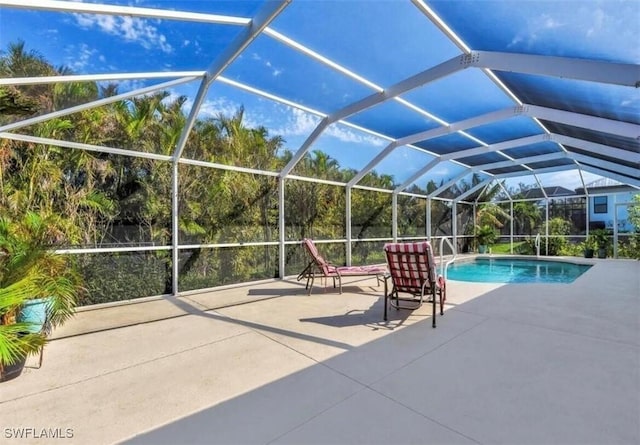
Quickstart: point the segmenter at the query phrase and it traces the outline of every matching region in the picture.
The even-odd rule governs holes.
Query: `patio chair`
[[[443,306],[446,299],[446,283],[443,277],[436,275],[436,266],[431,246],[427,241],[412,243],[391,243],[384,246],[392,286],[390,290],[385,286],[384,320],[387,321],[387,307],[389,303],[398,309],[404,309],[415,310],[423,304],[425,297],[432,302],[433,311],[432,326],[436,328],[436,293],[439,297],[440,309],[440,315],[443,315]],[[409,293],[411,297],[399,297],[399,293]]]
[[[365,277],[367,276],[376,277],[378,285],[383,281],[386,274],[388,274],[386,264],[369,265],[361,266],[337,266],[330,263],[321,255],[312,239],[306,238],[302,242],[303,247],[310,258],[310,262],[297,277],[298,281],[305,279],[307,280],[305,289],[308,289],[308,294],[311,295],[313,284],[316,277],[323,279],[332,279],[334,288],[336,287],[336,278],[338,282],[339,292],[342,295],[342,278],[347,276],[352,277]]]

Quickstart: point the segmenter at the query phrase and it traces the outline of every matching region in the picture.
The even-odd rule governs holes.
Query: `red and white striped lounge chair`
[[[384,320],[387,320],[387,307],[389,303],[398,309],[402,308],[413,310],[421,306],[425,297],[430,295],[433,308],[432,326],[436,328],[436,294],[439,294],[440,306],[440,315],[443,315],[443,306],[446,299],[446,284],[444,278],[436,275],[436,266],[431,246],[427,241],[412,243],[388,243],[384,247],[392,285],[390,290],[385,289]],[[412,297],[399,298],[399,293],[409,293]],[[407,302],[401,306],[399,302]]]
[[[310,258],[310,262],[302,272],[297,277],[298,281],[305,278],[307,279],[306,287],[310,296],[315,278],[318,277],[326,279],[333,278],[334,289],[336,286],[336,278],[338,281],[340,295],[342,292],[342,277],[376,276],[378,284],[383,280],[387,270],[386,264],[359,266],[335,266],[325,260],[318,250],[312,239],[306,238],[302,240],[302,244]]]

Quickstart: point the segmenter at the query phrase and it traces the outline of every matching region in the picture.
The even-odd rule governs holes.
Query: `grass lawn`
[[[491,252],[495,254],[510,254],[511,250],[510,243],[502,243],[498,244],[495,244],[491,246]],[[524,242],[513,242],[514,252],[516,251],[517,247],[523,243]]]

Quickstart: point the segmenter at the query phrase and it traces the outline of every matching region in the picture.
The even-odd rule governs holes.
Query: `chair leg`
[[[42,365],[43,359],[44,345],[40,347],[39,359],[38,368],[39,369],[40,369]]]
[[[388,307],[388,285],[387,280],[385,280],[384,285],[384,321],[387,321],[388,319],[388,313],[387,315]]]
[[[432,327],[436,329],[436,287],[435,283],[432,283]]]
[[[299,281],[306,276],[308,279],[308,274],[314,263],[313,261],[311,262],[309,262],[309,263],[298,276],[297,279],[297,281]]]
[[[312,274],[310,276],[310,284],[308,290],[308,295],[311,295],[312,290],[315,278],[315,276],[316,275]]]

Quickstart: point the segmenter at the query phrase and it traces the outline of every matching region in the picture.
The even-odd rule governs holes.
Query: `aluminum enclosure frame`
[[[347,263],[351,262],[351,190],[357,188],[392,194],[392,236],[381,240],[397,241],[397,197],[419,179],[443,162],[452,162],[466,169],[440,185],[435,191],[422,196],[427,202],[427,224],[425,237],[431,239],[430,201],[467,176],[477,172],[485,176],[480,183],[451,201],[454,221],[456,204],[493,182],[516,176],[533,175],[542,190],[539,174],[576,169],[584,186],[583,171],[613,179],[640,190],[640,170],[616,161],[622,158],[640,167],[640,150],[635,152],[549,131],[539,121],[543,120],[590,129],[634,140],[640,144],[640,125],[524,103],[495,77],[494,70],[565,78],[637,88],[639,65],[539,55],[471,50],[423,1],[413,0],[414,5],[461,49],[461,54],[385,88],[348,69],[269,26],[292,1],[266,2],[261,11],[252,18],[193,13],[181,11],[47,0],[0,0],[0,7],[51,11],[64,13],[77,12],[220,24],[243,27],[241,34],[205,71],[190,71],[72,75],[38,78],[1,78],[0,85],[27,85],[87,81],[153,79],[174,79],[78,106],[0,126],[0,138],[119,155],[147,158],[172,163],[172,244],[168,246],[125,248],[117,251],[173,250],[173,294],[178,296],[178,255],[180,250],[197,247],[235,247],[251,245],[279,245],[279,277],[285,277],[285,245],[294,243],[285,241],[284,186],[286,180],[304,180],[343,186],[346,194],[346,240]],[[222,82],[244,90],[314,114],[322,119],[281,172],[275,172],[211,163],[183,158],[183,149],[209,87],[215,82]],[[279,227],[278,242],[198,245],[181,245],[178,238],[178,167],[180,163],[278,177]],[[194,81],[200,81],[200,86],[181,137],[171,156],[30,136],[13,131],[51,119]],[[328,115],[274,94],[223,77],[222,73],[259,34],[274,39],[371,89],[372,94]],[[513,107],[450,123],[400,97],[409,91],[466,69],[479,69],[500,86],[514,101]],[[388,145],[346,184],[310,178],[302,178],[292,174],[294,168],[328,127],[335,123],[344,124],[388,140]],[[353,124],[348,117],[387,101],[394,101],[423,115],[440,126],[396,139]],[[370,188],[357,184],[396,148],[404,146],[427,153],[432,158],[417,172],[392,190]],[[489,144],[471,136],[465,130],[520,115],[532,118],[540,127],[540,134]],[[476,147],[451,153],[439,154],[414,145],[453,132],[477,142]],[[506,155],[504,150],[543,141],[555,143],[559,149],[555,153],[517,158]],[[505,161],[475,165],[462,164],[459,159],[496,151]],[[573,163],[539,169],[533,168],[527,164],[568,158]],[[515,173],[491,174],[488,170],[514,165],[524,169]],[[61,253],[97,253],[114,251],[107,248],[67,250]],[[583,150],[587,153],[572,152],[571,146]]]

